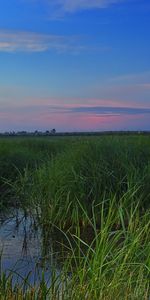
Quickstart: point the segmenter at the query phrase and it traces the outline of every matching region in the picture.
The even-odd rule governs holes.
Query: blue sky
[[[0,5],[0,131],[21,130],[47,130],[55,127],[57,131],[104,130],[150,130],[150,41],[149,37],[150,19],[150,5],[149,0],[45,0],[1,0]]]

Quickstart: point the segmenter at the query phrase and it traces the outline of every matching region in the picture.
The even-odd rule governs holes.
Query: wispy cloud
[[[61,9],[62,9],[67,12],[74,12],[79,10],[96,9],[106,8],[111,5],[116,3],[120,3],[124,0],[55,0],[55,3],[61,7]]]
[[[86,46],[82,44],[81,37],[73,36],[50,35],[46,34],[41,34],[33,32],[10,31],[7,30],[0,30],[0,52],[43,52],[47,51],[52,50],[59,53],[69,52],[74,54],[78,53],[87,49],[87,47]]]
[[[133,116],[146,114],[144,115],[150,115],[150,108],[140,107],[134,107],[120,106],[112,105],[114,106],[94,105],[82,105],[76,104],[68,105],[70,104],[63,105],[57,104],[39,103],[37,100],[37,103],[31,104],[28,103],[19,105],[13,105],[6,103],[1,103],[1,112],[6,113],[8,111],[26,114],[27,113],[31,113],[37,114],[35,113],[40,113],[45,114],[43,113],[56,114],[88,114],[103,116],[110,116],[131,115]]]
[[[90,113],[100,115],[110,116],[115,115],[135,115],[146,114],[150,114],[150,109],[148,108],[139,108],[125,107],[103,106],[83,106],[78,106],[80,107],[76,107],[72,108],[72,112],[81,113],[79,112],[86,113]]]
[[[75,13],[79,11],[88,10],[101,9],[105,9],[110,7],[113,5],[122,4],[120,3],[126,2],[126,0],[43,0],[18,0],[21,1],[29,1],[33,4],[34,1],[37,5],[38,2],[41,2],[47,5],[50,17],[50,19],[59,20],[63,18],[66,13]],[[133,0],[129,0],[127,1],[132,1]]]
[[[59,105],[50,105],[42,104],[38,103],[38,105],[28,104],[23,104],[19,106],[13,106],[8,104],[4,104],[1,106],[0,115],[0,131],[11,130],[29,130],[29,131],[37,129],[40,130],[45,130],[51,128],[55,128],[59,131],[78,131],[85,130],[89,131],[92,130],[150,130],[150,126],[149,122],[150,116],[150,109],[113,106],[101,106],[71,105],[73,106],[67,105],[63,106]]]

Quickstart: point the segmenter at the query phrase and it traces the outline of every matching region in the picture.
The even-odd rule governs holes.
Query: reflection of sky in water
[[[18,218],[11,216],[3,221],[0,215],[0,253],[2,253],[2,261],[1,263],[2,267],[2,271],[4,271],[8,274],[11,270],[13,274],[15,282],[21,282],[22,278],[26,278],[29,274],[28,280],[30,284],[37,283],[41,278],[42,274],[42,270],[44,270],[44,275],[47,282],[50,280],[51,272],[54,267],[57,274],[58,270],[58,267],[56,271],[56,262],[53,256],[52,248],[49,244],[49,249],[46,261],[44,259],[42,253],[42,237],[39,229],[35,231],[33,224],[33,220],[29,217],[25,218],[24,216],[20,211],[17,217]]]

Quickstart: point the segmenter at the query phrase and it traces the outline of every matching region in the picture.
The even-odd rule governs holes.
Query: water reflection
[[[60,270],[60,266],[58,264],[57,256],[59,256],[58,252],[55,252],[53,248],[53,241],[50,236],[47,244],[45,240],[45,247],[43,247],[43,239],[45,239],[41,231],[40,227],[37,226],[36,221],[33,215],[31,216],[21,210],[12,211],[8,216],[0,216],[0,242],[1,264],[1,268],[7,275],[11,273],[13,274],[13,279],[15,283],[21,283],[24,278],[27,278],[29,283],[32,285],[37,283],[41,281],[43,275],[47,283],[50,282],[51,274],[54,271],[59,274]]]

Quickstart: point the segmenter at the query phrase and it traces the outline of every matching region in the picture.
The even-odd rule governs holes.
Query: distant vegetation
[[[56,129],[54,128],[50,130],[47,130],[44,132],[36,130],[34,132],[30,132],[23,130],[25,131],[10,131],[6,132],[8,131],[2,133],[1,131],[0,136],[46,136],[50,135],[51,136],[56,134]]]
[[[140,135],[150,135],[150,131],[105,131],[87,132],[56,132],[56,130],[54,127],[53,129],[44,131],[40,131],[36,130],[32,132],[26,131],[16,131],[0,132],[0,136],[2,137],[13,136],[11,137],[20,136],[42,136],[92,136],[111,135]]]
[[[53,227],[59,229],[64,235],[70,250],[70,254],[64,264],[58,279],[55,273],[51,287],[46,287],[46,283],[42,281],[36,292],[35,288],[26,290],[26,299],[96,299],[104,300],[114,299],[118,300],[129,299],[148,300],[150,291],[149,286],[150,264],[150,160],[150,136],[146,134],[140,134],[120,135],[120,133],[113,135],[94,136],[64,137],[10,138],[0,139],[0,172],[1,210],[5,210],[11,206],[18,206],[31,213],[36,211],[37,220],[44,234],[46,232],[48,237]],[[0,282],[0,289],[2,290],[1,299],[13,299],[14,294],[23,299],[23,287],[12,287],[11,279],[2,274]]]

